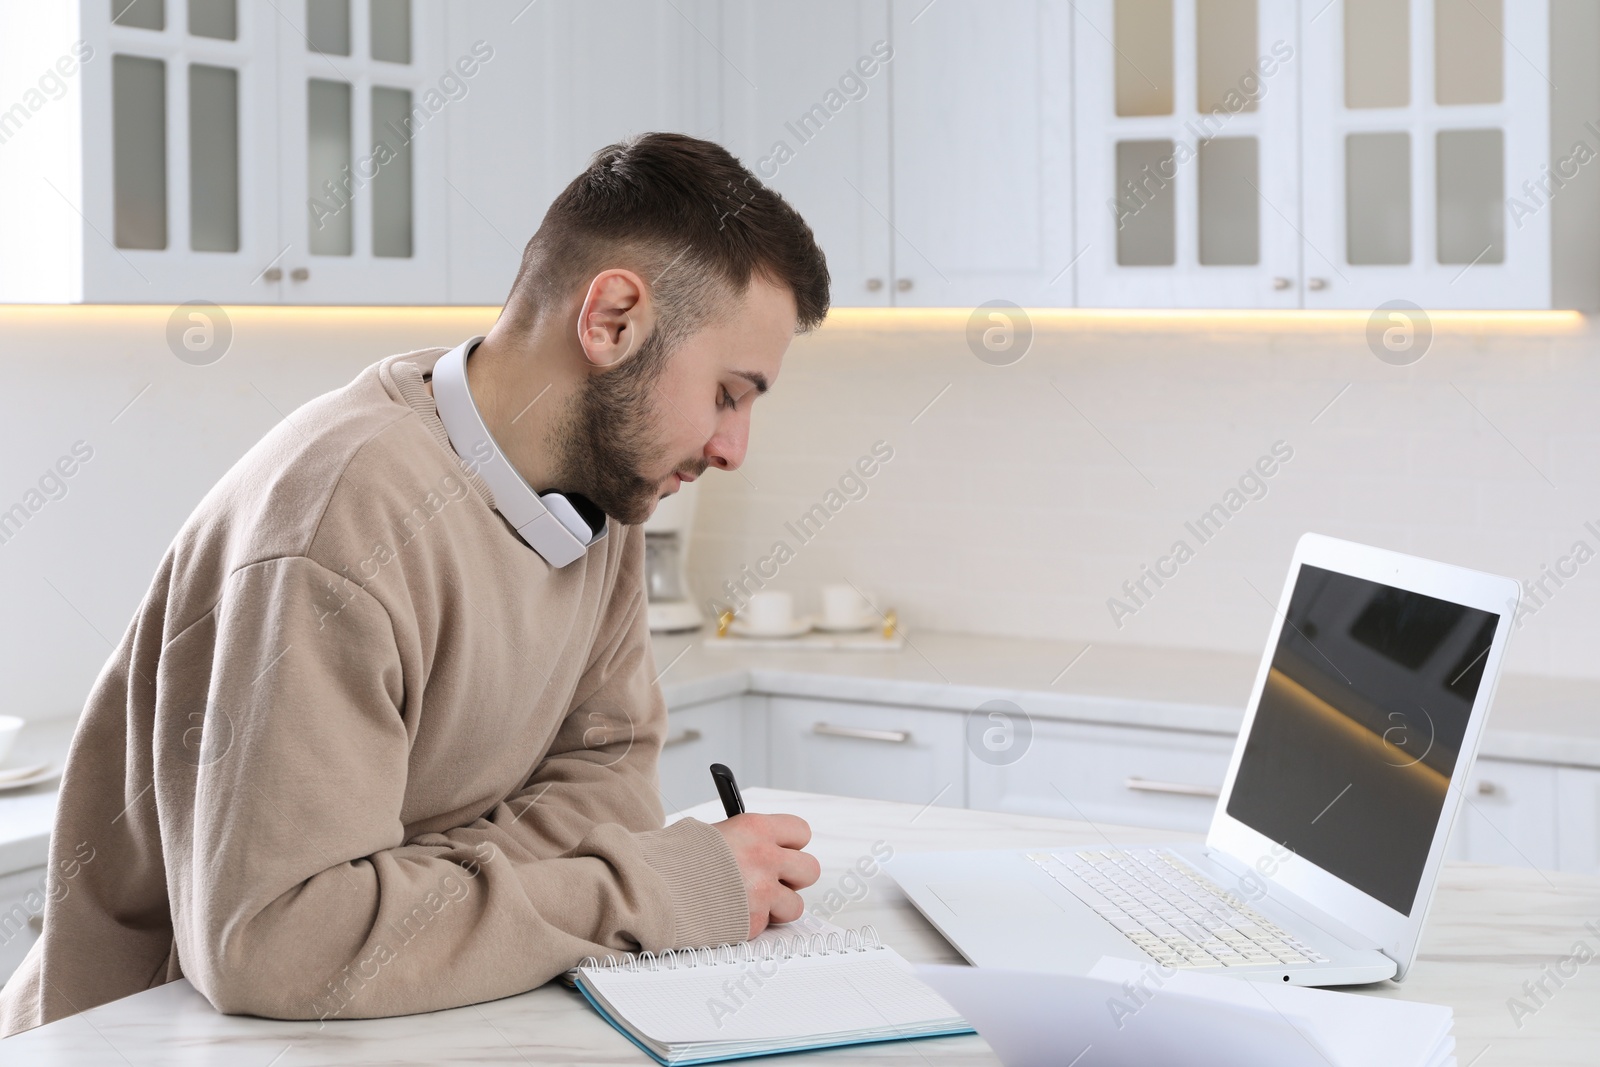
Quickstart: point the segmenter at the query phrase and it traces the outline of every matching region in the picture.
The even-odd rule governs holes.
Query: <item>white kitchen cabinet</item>
[[[46,900],[46,867],[40,866],[0,876],[0,986],[9,979],[39,936],[39,924]]]
[[[1572,767],[1555,768],[1556,780],[1557,849],[1560,870],[1586,874],[1600,874],[1600,770]]]
[[[769,782],[779,788],[958,807],[966,804],[965,745],[962,716],[951,712],[895,706],[775,696],[769,700]]]
[[[1549,9],[1544,0],[1509,5],[1500,0],[1321,0],[1296,4],[1243,0],[1089,0],[1074,7],[1078,240],[1087,251],[1078,275],[1078,304],[1088,306],[1375,308],[1394,299],[1432,308],[1545,308],[1551,304],[1549,169]]]
[[[450,106],[450,148],[447,172],[450,302],[499,306],[512,286],[526,241],[534,234],[552,200],[586,167],[597,150],[633,134],[657,131],[681,132],[713,140],[721,139],[720,100],[724,81],[753,66],[753,58],[718,50],[721,6],[712,0],[540,0],[448,0],[446,11],[449,56],[456,57],[483,40],[493,51],[465,97]]]
[[[1447,857],[1472,862],[1547,869],[1558,868],[1556,796],[1556,768],[1549,765],[1490,759],[1478,759],[1462,790],[1462,802],[1447,850]]]
[[[1075,5],[1077,224],[1084,257],[1075,273],[1078,303],[1084,306],[1291,308],[1299,306],[1300,239],[1295,220],[1300,204],[1298,64],[1295,4],[1233,0],[1093,0]]]
[[[893,223],[893,302],[901,306],[974,306],[995,298],[1026,306],[1071,306],[1073,241],[1071,6],[1034,0],[1001,0],[989,3],[893,3],[893,64],[892,206],[881,210]]]
[[[236,0],[81,0],[8,9],[0,46],[0,99],[23,97],[49,76],[62,92],[10,121],[0,188],[7,204],[28,206],[0,216],[0,300],[15,302],[386,304],[447,302],[443,169],[447,112],[463,76],[443,54],[442,0],[306,0],[285,4],[240,3]]]
[[[969,807],[1061,817],[1099,823],[1143,826],[1202,833],[1209,827],[1234,743],[1233,737],[1215,734],[1033,719],[1030,746],[1010,765],[992,765],[973,754],[968,757]]]
[[[784,196],[806,219],[827,257],[835,306],[888,306],[893,290],[889,130],[891,87],[902,56],[890,46],[889,0],[825,0],[819,3],[733,3],[722,6],[721,50],[729,58],[721,73],[724,143],[761,181]]]
[[[764,716],[752,712],[753,699],[742,695],[669,710],[668,727],[659,764],[661,795],[668,815],[690,806],[719,798],[709,773],[710,763],[719,762],[731,766],[741,786],[766,785],[766,725]]]
[[[1551,306],[1550,214],[1545,196],[1529,195],[1522,183],[1548,184],[1550,153],[1549,5],[1543,0],[1338,0],[1328,6],[1301,3],[1303,60],[1302,121],[1306,308],[1372,307],[1399,298],[1430,308],[1547,308]]]
[[[445,176],[449,112],[466,96],[484,61],[485,46],[445,55],[442,4],[437,0],[311,0],[280,6],[277,19],[278,175],[278,246],[265,278],[278,280],[284,302],[294,304],[448,304]]]

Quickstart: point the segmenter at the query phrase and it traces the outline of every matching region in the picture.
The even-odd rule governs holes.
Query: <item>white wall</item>
[[[1257,592],[1276,598],[1296,536],[1309,528],[1529,579],[1581,538],[1600,550],[1584,521],[1600,522],[1600,346],[1593,335],[1443,333],[1420,364],[1402,368],[1379,363],[1349,320],[1263,328],[1239,319],[1173,329],[1038,322],[1033,350],[1013,367],[988,367],[967,350],[961,322],[916,328],[927,316],[887,328],[833,326],[794,345],[775,390],[757,403],[751,457],[742,475],[712,472],[704,479],[691,573],[703,598],[783,537],[799,550],[772,584],[810,598],[817,584],[847,576],[899,609],[907,627],[1258,651],[1270,614]],[[0,711],[34,717],[75,713],[134,611],[171,536],[210,484],[284,413],[390,353],[457,341],[488,326],[486,311],[233,310],[233,348],[210,367],[180,363],[166,346],[167,309],[0,308],[0,344],[9,396],[0,428],[0,511],[17,502],[80,439],[95,455],[0,551]],[[1600,560],[1587,564],[1513,638],[1510,669],[1600,677]],[[1281,438],[1295,449],[1260,500],[1249,503],[1119,630],[1105,604]],[[785,530],[880,439],[895,453],[808,545]]]
[[[795,344],[776,389],[758,403],[750,460],[742,474],[705,479],[690,570],[700,596],[724,599],[721,585],[786,541],[797,552],[768,585],[794,591],[803,610],[812,610],[817,585],[845,578],[878,593],[908,626],[1036,637],[1189,646],[1258,653],[1296,540],[1308,529],[1531,580],[1581,540],[1600,553],[1600,486],[1600,349],[1593,335],[1481,334],[1442,325],[1427,356],[1409,368],[1384,364],[1366,347],[1363,319],[1347,317],[1272,330],[1236,317],[1194,327],[1043,325],[1030,353],[1013,367],[989,367],[970,354],[960,324],[912,332],[878,329],[833,332]],[[1600,563],[1590,562],[1520,628],[1511,645],[1509,670],[1600,677]],[[787,528],[881,438],[896,456],[805,546]],[[1218,535],[1202,547],[1183,525],[1218,500],[1280,439],[1295,453]],[[1182,537],[1198,551],[1119,628],[1106,602]]]
[[[481,309],[447,311],[230,309],[233,339],[227,355],[209,366],[193,366],[176,359],[165,340],[170,308],[0,307],[0,366],[4,367],[6,401],[0,423],[0,513],[23,500],[45,472],[81,440],[94,454],[66,483],[67,495],[44,504],[0,549],[0,712],[35,718],[76,713],[113,646],[121,638],[171,538],[205,491],[260,436],[304,401],[350,380],[361,368],[388,354],[436,344],[451,344],[486,328],[493,318]]]

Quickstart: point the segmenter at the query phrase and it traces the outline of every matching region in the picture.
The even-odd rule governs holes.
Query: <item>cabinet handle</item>
[[[281,268],[275,266],[267,269],[263,272],[262,277],[266,282],[273,283],[280,282],[283,276],[283,272]]]
[[[900,292],[905,292],[910,291],[913,287],[913,280],[909,278],[901,278],[896,280],[896,290]]]
[[[305,267],[297,267],[290,271],[290,279],[296,282],[303,282],[309,279],[310,275],[309,269]]]
[[[1135,777],[1128,777],[1125,782],[1126,788],[1136,791],[1213,798],[1220,797],[1220,788],[1151,780]]]
[[[663,742],[663,748],[689,743],[700,740],[703,736],[700,730],[692,728],[686,728],[678,733],[667,736]]]
[[[1308,283],[1308,288],[1313,291],[1320,291],[1328,288],[1329,282],[1323,278],[1312,277]]]
[[[1272,281],[1273,288],[1278,291],[1287,290],[1292,285],[1291,281],[1288,277],[1280,276],[1275,276]]]
[[[883,280],[877,277],[873,277],[866,280],[865,287],[869,292],[879,292],[883,287]]]
[[[813,725],[813,733],[819,735],[899,744],[908,742],[912,739],[910,732],[902,730],[880,730],[835,726],[820,721]]]
[[[1476,790],[1479,796],[1489,796],[1494,795],[1500,792],[1500,788],[1493,782],[1486,780],[1481,780],[1477,783]]]

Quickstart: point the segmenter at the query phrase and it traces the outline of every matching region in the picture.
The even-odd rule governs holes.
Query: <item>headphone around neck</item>
[[[491,435],[471,395],[466,374],[466,360],[484,337],[476,336],[440,357],[432,373],[433,391],[438,413],[451,444],[464,465],[482,477],[493,493],[496,508],[525,543],[555,568],[563,567],[581,557],[589,547],[607,535],[606,516],[597,506],[578,494],[536,493],[513,467]]]

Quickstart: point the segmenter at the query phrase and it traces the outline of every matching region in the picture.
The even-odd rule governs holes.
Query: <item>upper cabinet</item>
[[[1546,182],[1550,158],[1550,45],[1548,4],[1540,0],[1342,0],[1321,13],[1302,3],[1304,248],[1305,307],[1370,307],[1395,298],[1439,308],[1547,308],[1551,306],[1551,212],[1536,210],[1521,185]]]
[[[1084,306],[1295,308],[1301,304],[1301,201],[1298,31],[1294,4],[1252,0],[1091,0],[1075,5],[1076,161],[1080,190],[1076,215],[1084,256],[1076,274],[1077,302]]]
[[[313,0],[269,5],[223,0],[84,0],[8,14],[4,37],[27,56],[8,55],[25,75],[56,54],[78,60],[71,75],[52,65],[66,89],[17,130],[2,179],[9,203],[30,205],[0,222],[0,297],[8,301],[146,303],[201,299],[227,303],[446,303],[447,273],[444,207],[444,110],[472,74],[473,54],[444,63],[442,7],[428,0]]]
[[[1568,173],[1551,172],[1551,14],[1548,0],[995,0],[982,3],[875,0],[81,0],[8,6],[0,47],[0,167],[0,301],[499,304],[549,203],[601,147],[636,133],[670,129],[720,141],[804,214],[829,257],[835,306],[974,306],[996,299],[1034,307],[1371,308],[1395,299],[1435,308],[1551,307],[1553,194]]]
[[[1511,220],[1508,189],[1543,174],[1549,155],[1548,9],[1541,0],[1519,3],[1509,19],[1503,0],[1322,0],[1297,4],[1249,0],[1088,0],[1076,4],[1078,232],[1089,268],[1079,272],[1078,304],[1088,306],[1371,308],[1396,298],[1435,308],[1535,308],[1551,306],[1550,213],[1533,211]]]

